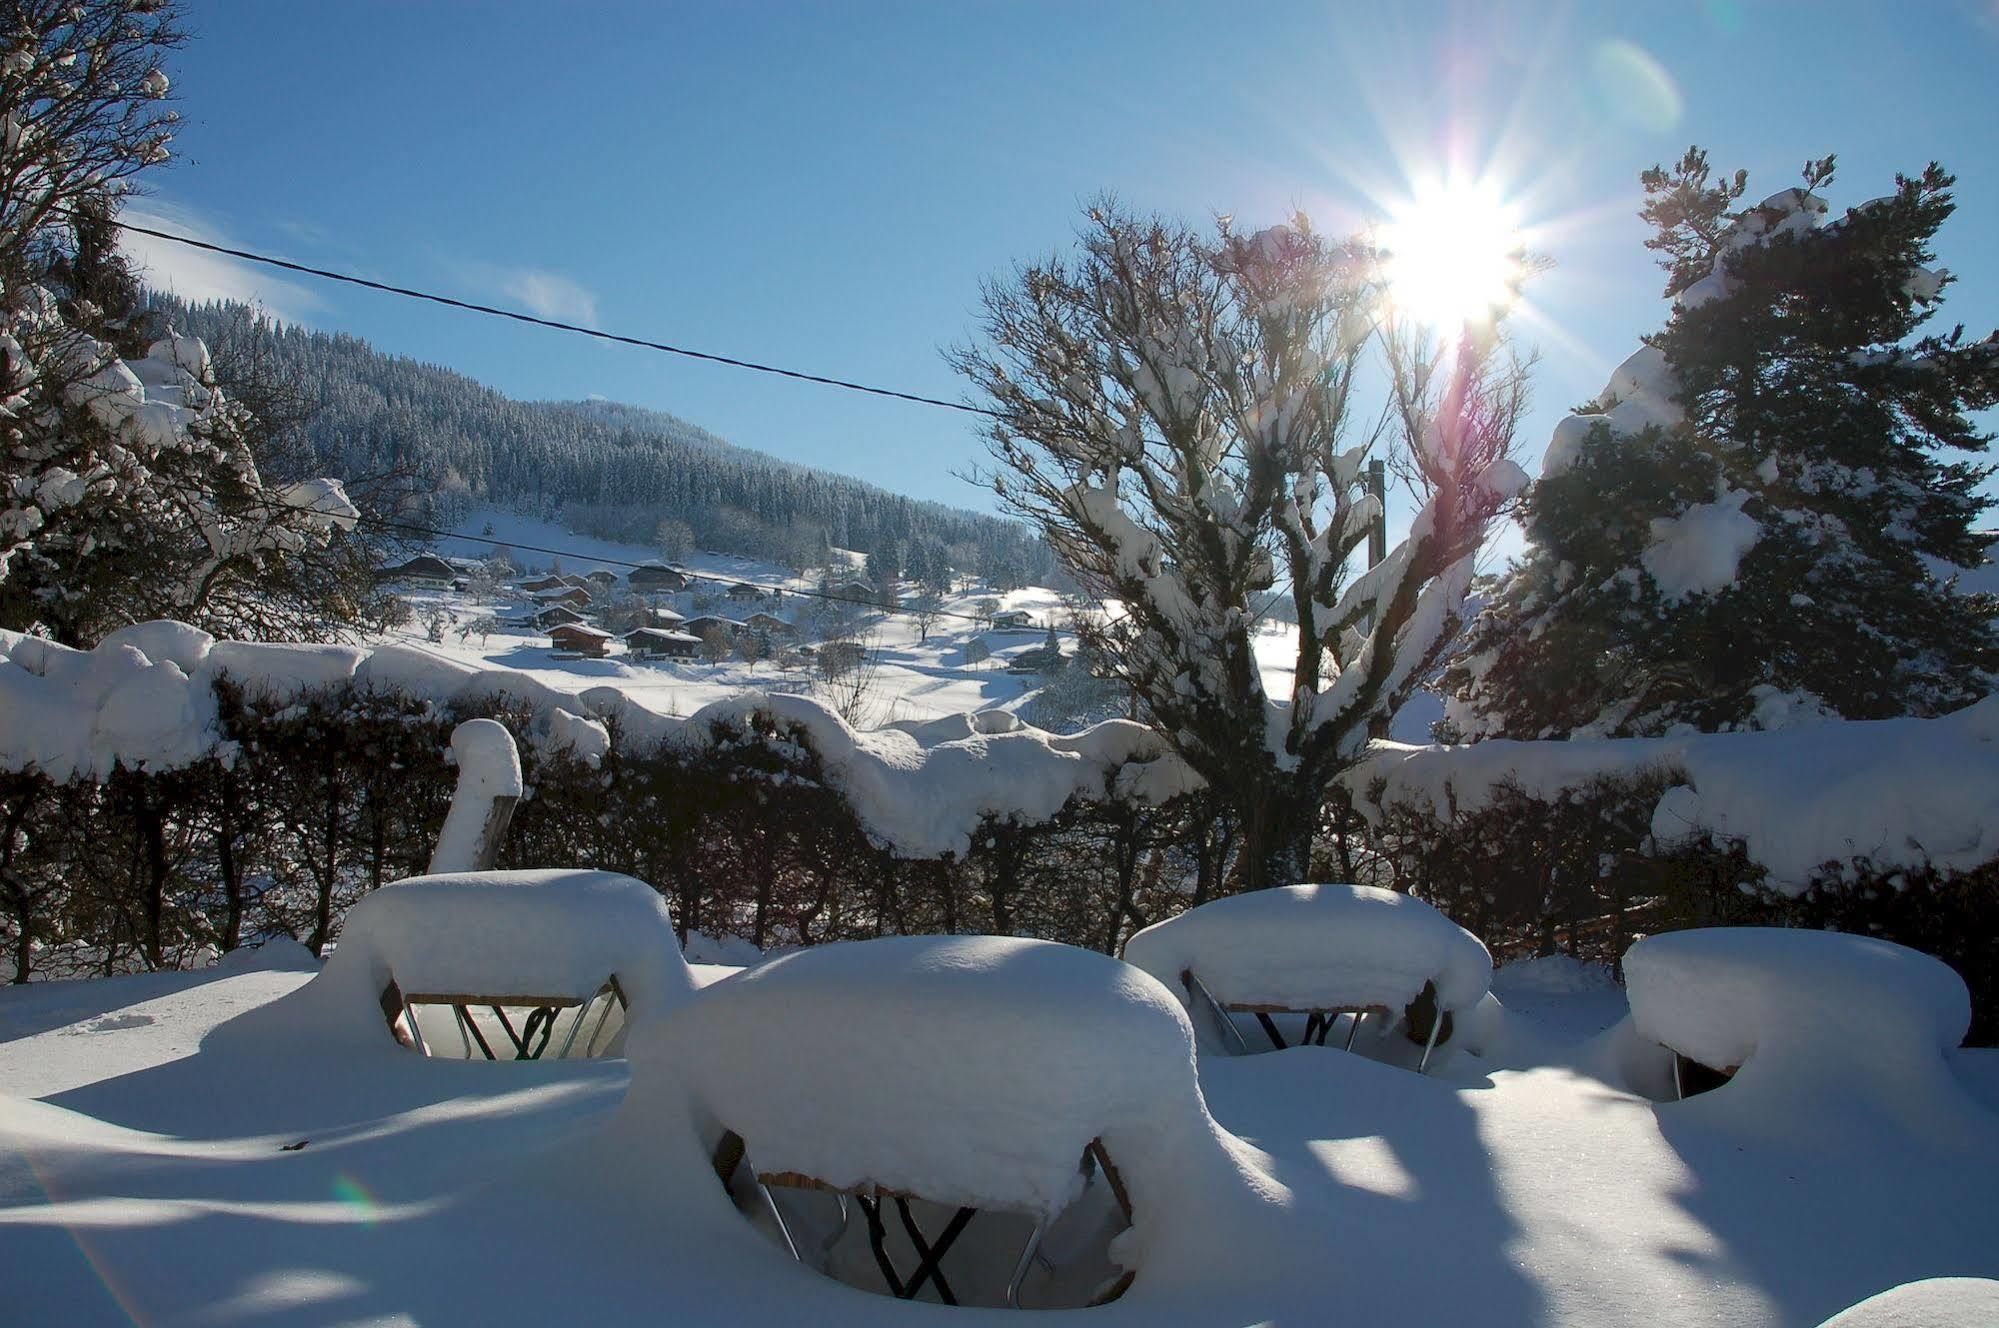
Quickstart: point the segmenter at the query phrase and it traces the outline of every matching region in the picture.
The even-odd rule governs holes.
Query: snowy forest
[[[761,391],[868,392],[962,429],[995,514],[955,509],[738,446],[674,415],[607,400],[526,401],[349,333],[149,286],[138,239],[420,301],[537,336],[592,335],[560,318],[494,308],[141,226],[143,196],[186,151],[179,79],[199,16],[250,40],[195,0],[0,0],[0,1323],[877,1325],[980,1309],[1089,1313],[1091,1324],[1207,1328],[1284,1323],[1988,1328],[1999,1297],[1999,317],[1961,272],[1990,248],[1962,181],[1905,125],[1901,169],[1816,155],[1773,180],[1651,136],[1618,152],[1621,269],[1645,276],[1614,337],[1578,356],[1534,299],[1555,264],[1483,181],[1426,185],[1343,230],[1344,205],[1258,218],[1073,191],[1069,236],[1005,231],[1015,256],[962,290],[967,331],[936,346],[964,401],[722,358]],[[1604,386],[1540,422],[1551,345]],[[896,64],[869,88],[907,127],[928,107]],[[1666,72],[1622,37],[1609,62],[1622,89]],[[735,16],[686,11],[671,36],[721,39]],[[511,71],[560,40],[496,31]],[[411,141],[452,131],[450,116],[407,106]],[[522,181],[560,166],[520,133]],[[342,35],[260,14],[317,51]],[[1136,97],[1157,80],[1103,56]]]
[[[672,415],[607,401],[517,402],[448,369],[378,352],[354,336],[278,323],[242,304],[196,306],[157,293],[148,298],[152,313],[207,343],[216,355],[285,385],[315,472],[338,477],[357,493],[366,485],[384,511],[424,525],[453,527],[475,501],[557,521],[579,533],[655,548],[671,560],[695,548],[750,555],[799,570],[823,566],[832,547],[868,554],[892,574],[936,560],[1005,589],[1052,582],[1059,576],[1052,553],[1019,524],[903,497],[865,483],[740,448]]]

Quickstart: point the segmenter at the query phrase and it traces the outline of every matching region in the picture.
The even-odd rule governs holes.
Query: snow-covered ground
[[[926,634],[911,616],[864,609],[856,615],[855,632],[874,659],[873,680],[859,708],[864,727],[997,708],[1017,711],[1039,684],[1034,675],[1007,673],[1007,661],[1044,643],[1046,625],[1065,620],[1060,598],[1053,590],[1032,587],[1004,593],[973,585],[943,599],[941,608],[964,617],[939,617]],[[612,684],[655,713],[684,716],[711,702],[748,691],[813,691],[815,675],[809,667],[785,668],[771,661],[629,661],[616,645],[606,659],[557,659],[546,635],[518,630],[461,636],[460,629],[489,616],[516,617],[527,605],[517,596],[481,602],[453,592],[413,590],[405,594],[414,611],[414,621],[385,639],[418,645],[456,661],[521,670],[558,689],[575,691]],[[583,575],[601,567],[623,578],[633,564],[660,560],[656,550],[579,535],[552,523],[494,509],[475,511],[457,528],[506,542],[517,568],[543,572],[558,560],[564,574]],[[692,550],[673,564],[692,574],[721,580],[659,601],[690,618],[704,612],[740,619],[755,611],[772,611],[788,619],[809,620],[812,601],[789,597],[777,607],[738,604],[720,597],[729,582],[740,581],[792,591],[814,589],[815,582],[763,561]],[[1002,610],[1026,611],[1037,625],[1032,629],[988,630],[973,620],[988,597]],[[481,558],[495,551],[484,540],[443,539],[437,551],[451,557]],[[434,606],[449,617],[442,642],[429,641],[424,620]],[[966,653],[969,643],[983,637],[991,658],[976,662]],[[560,560],[529,546],[565,550]],[[697,608],[696,592],[719,602]]]
[[[1047,625],[1065,626],[1067,611],[1058,592],[1041,586],[1000,592],[973,584],[943,599],[941,616],[924,631],[909,615],[867,611],[858,616],[858,636],[874,655],[874,680],[861,708],[862,727],[998,708],[1019,713],[1040,688],[1035,675],[1007,673],[1006,662],[1043,644]],[[560,690],[614,685],[657,714],[685,715],[712,701],[752,690],[813,690],[812,670],[734,660],[633,663],[614,649],[607,659],[557,659],[545,635],[518,631],[462,636],[460,629],[484,618],[517,616],[525,604],[517,598],[480,602],[459,593],[413,590],[405,595],[416,614],[410,624],[385,639],[423,647],[456,661],[521,670]],[[482,558],[496,551],[490,540],[504,542],[516,568],[542,573],[558,562],[564,574],[583,575],[600,567],[623,577],[632,564],[659,560],[657,550],[576,534],[557,524],[498,509],[480,508],[458,523],[457,529],[480,539],[450,538],[437,541],[437,552],[455,558]],[[811,590],[816,583],[776,565],[733,555],[692,550],[673,565],[722,582],[701,587],[712,598],[735,580],[790,590]],[[1290,695],[1297,627],[1274,619],[1258,626],[1253,642],[1269,695]],[[1418,693],[1396,718],[1390,736],[1401,742],[1426,743],[1443,705],[1430,693]],[[1028,612],[1034,628],[990,631],[973,621],[987,600],[997,601],[1000,610]],[[689,593],[664,601],[689,618],[702,611],[739,618],[758,609],[723,600],[709,608],[695,608]],[[442,642],[429,641],[423,620],[436,607],[450,619]],[[810,610],[810,600],[792,599],[778,613],[790,619]],[[966,647],[982,637],[991,657],[974,663]],[[838,550],[859,575],[860,555]],[[564,550],[559,558],[534,548]],[[1078,720],[1104,717],[1104,713],[1074,716]]]
[[[363,1054],[270,1035],[285,1021],[238,1017],[298,989],[312,964],[290,946],[209,971],[0,989],[0,1319],[10,1325],[839,1324],[960,1321],[978,1312],[899,1304],[803,1269],[725,1195],[674,1091],[683,1074],[670,1056],[645,1062],[645,1092],[630,1095],[624,1061],[487,1064],[422,1060],[389,1044]],[[1632,1066],[1656,1051],[1631,1034],[1617,987],[1564,959],[1500,970],[1480,1017],[1427,1077],[1329,1047],[1199,1060],[1200,1089],[1227,1149],[1194,1190],[1184,1178],[1132,1177],[1134,1194],[1163,1196],[1146,1223],[1137,1279],[1121,1301],[1088,1312],[1090,1323],[1161,1325],[1812,1325],[1865,1298],[1918,1277],[1999,1276],[1999,1053],[1954,1052],[1940,1093],[1961,1095],[1975,1131],[1932,1138],[1849,1104],[1820,1080],[1811,1111],[1848,1129],[1798,1133],[1720,1109],[1728,1090],[1676,1104],[1634,1092]],[[677,1052],[716,1072],[730,1040],[686,1037]],[[769,1064],[793,1033],[773,1014],[762,1050]],[[704,992],[666,1019],[700,1010]]]

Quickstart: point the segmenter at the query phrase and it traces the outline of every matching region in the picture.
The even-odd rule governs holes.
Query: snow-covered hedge
[[[442,709],[472,707],[504,697],[531,708],[539,740],[575,750],[580,739],[600,760],[607,743],[583,737],[610,723],[634,746],[672,743],[696,750],[760,730],[782,755],[788,746],[808,746],[873,837],[906,858],[963,855],[984,820],[1045,821],[1075,798],[1114,798],[1155,805],[1194,790],[1198,781],[1145,726],[1110,720],[1071,736],[1052,735],[1005,716],[958,716],[924,725],[859,732],[814,698],[753,692],[707,706],[684,719],[651,712],[615,686],[568,693],[521,672],[467,666],[412,646],[289,645],[220,641],[183,624],[159,621],[115,632],[91,652],[76,651],[9,631],[0,636],[0,768],[38,770],[59,781],[80,777],[104,780],[115,768],[160,772],[235,755],[218,717],[215,686],[226,680],[257,699],[286,699],[337,685],[397,693]]]
[[[1589,739],[1531,742],[1495,740],[1458,747],[1389,746],[1345,777],[1362,814],[1376,819],[1393,808],[1435,816],[1478,810],[1509,788],[1544,802],[1559,801],[1593,784],[1670,779],[1651,809],[1648,829],[1653,844],[1666,850],[1702,841],[1738,847],[1768,889],[1800,895],[1834,869],[1857,874],[1920,870],[1969,872],[1999,858],[1999,696],[1941,717],[1827,723],[1763,732],[1700,734],[1654,739]]]
[[[1175,904],[1183,873],[1140,861],[1193,823],[1183,810],[1193,783],[1143,726],[1117,721],[1062,737],[992,714],[859,733],[806,698],[748,694],[679,719],[649,712],[613,687],[561,693],[522,673],[463,667],[418,648],[274,645],[219,641],[177,623],[127,628],[88,653],[0,633],[0,819],[38,831],[0,842],[0,948],[12,952],[15,975],[185,965],[263,931],[284,930],[317,949],[335,936],[343,910],[369,890],[426,868],[454,781],[448,735],[465,718],[496,718],[512,730],[523,756],[525,788],[501,866],[589,865],[626,872],[669,892],[682,927],[745,936],[759,946],[917,931],[1024,931],[1105,949]]]

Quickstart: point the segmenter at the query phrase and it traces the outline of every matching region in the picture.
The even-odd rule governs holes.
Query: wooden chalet
[[[590,657],[605,657],[613,634],[602,629],[580,623],[571,623],[557,626],[550,630],[549,635],[554,650]]]
[[[628,633],[622,639],[629,657],[636,660],[693,658],[699,654],[703,644],[700,638],[685,632],[652,628],[641,628]]]
[[[631,570],[627,576],[628,585],[637,593],[678,593],[688,588],[688,579],[682,572],[664,563],[647,563]]]
[[[415,556],[398,565],[379,569],[375,574],[375,580],[380,583],[395,583],[442,589],[450,588],[460,573],[448,562],[439,556],[425,553]]]
[[[737,620],[718,615],[706,614],[687,619],[678,629],[699,636],[706,635],[710,630],[718,631],[726,638],[732,639],[744,629],[744,624]]]

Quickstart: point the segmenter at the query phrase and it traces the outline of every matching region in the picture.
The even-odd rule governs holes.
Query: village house
[[[541,609],[528,620],[531,625],[543,631],[561,625],[586,622],[585,616],[565,604],[555,604]]]
[[[651,627],[674,630],[684,630],[685,616],[669,608],[662,606],[654,606],[645,610],[647,625]]]
[[[617,581],[617,574],[607,569],[598,568],[586,573],[584,579],[592,585],[607,590],[614,586]]]
[[[557,588],[544,590],[534,593],[533,598],[540,605],[566,604],[580,609],[589,605],[594,598],[588,589],[564,585]]]
[[[745,628],[745,624],[736,620],[716,615],[701,615],[681,623],[680,630],[700,638],[706,638],[711,632],[719,634],[724,641],[733,641]]]
[[[766,594],[765,589],[747,582],[739,582],[730,586],[725,593],[727,598],[736,602],[761,602]]]
[[[686,590],[688,586],[688,578],[677,569],[662,563],[650,562],[633,569],[627,575],[627,583],[635,593],[676,593]]]
[[[750,615],[745,621],[745,626],[751,631],[773,639],[789,639],[796,636],[797,630],[792,624],[768,612],[759,612]]]
[[[590,657],[607,656],[612,634],[604,630],[580,622],[555,626],[549,633],[552,647],[557,651]]]
[[[702,645],[700,638],[684,632],[650,628],[641,628],[628,633],[622,639],[629,657],[636,661],[659,659],[681,659],[694,658],[700,652]]]
[[[435,589],[449,589],[458,574],[451,564],[436,555],[426,553],[415,556],[396,566],[380,569],[374,574],[377,583],[393,583]]]
[[[1006,610],[993,615],[991,625],[994,630],[1032,630],[1035,625],[1030,614],[1023,610]]]

